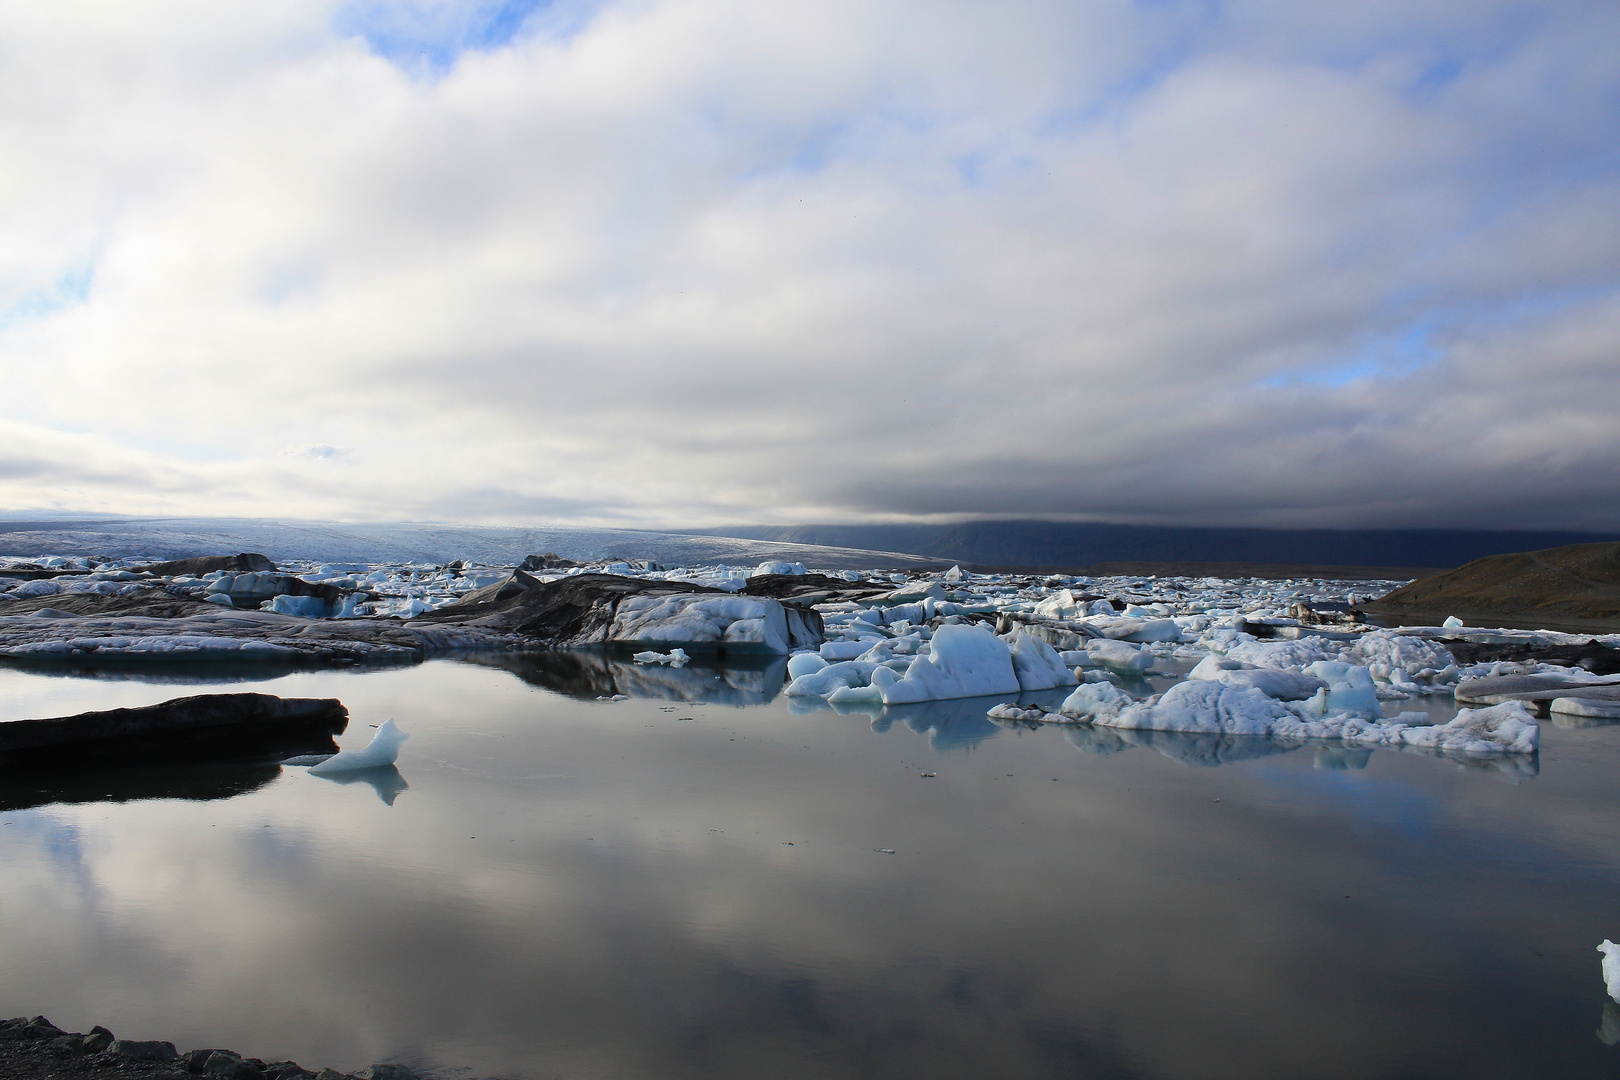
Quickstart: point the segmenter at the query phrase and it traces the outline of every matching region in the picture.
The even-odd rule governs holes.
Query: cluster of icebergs
[[[1355,746],[1409,747],[1465,755],[1529,754],[1539,747],[1539,724],[1519,700],[1459,711],[1446,723],[1434,723],[1427,711],[1384,716],[1384,702],[1452,694],[1462,679],[1499,674],[1504,664],[1458,665],[1449,650],[1430,636],[1468,637],[1471,632],[1455,619],[1442,628],[1379,629],[1350,621],[1316,626],[1290,616],[1321,608],[1345,607],[1395,586],[1394,582],[1227,581],[1216,579],[1052,579],[1036,582],[951,571],[936,582],[912,582],[884,597],[820,607],[829,637],[819,650],[790,657],[788,696],[839,705],[887,705],[970,696],[1030,696],[1031,692],[1073,686],[1062,702],[1002,701],[987,711],[994,720],[1092,725],[1097,728],[1340,742]],[[1147,675],[1183,679],[1155,694]],[[1550,664],[1527,667],[1577,678],[1585,674]],[[1516,631],[1491,631],[1486,640],[1512,639]]]
[[[539,583],[588,572],[704,585],[729,593],[639,594],[623,599],[601,644],[633,643],[640,664],[684,664],[688,650],[730,646],[788,657],[786,694],[796,701],[872,708],[996,696],[988,715],[999,720],[1057,722],[1115,729],[1342,741],[1351,745],[1424,747],[1470,754],[1520,754],[1536,750],[1539,730],[1534,717],[1518,700],[1461,710],[1448,723],[1431,723],[1427,712],[1384,716],[1384,702],[1452,694],[1463,679],[1544,672],[1577,678],[1581,673],[1553,665],[1458,664],[1435,636],[1510,639],[1515,631],[1473,631],[1452,619],[1445,628],[1377,629],[1337,613],[1401,583],[1355,581],[988,575],[953,569],[932,575],[839,571],[811,580],[787,602],[739,593],[754,577],[805,577],[803,563],[769,562],[748,569],[721,565],[671,568],[617,561],[532,574]],[[218,604],[310,618],[413,617],[514,577],[510,567],[292,563],[278,571],[218,572],[197,577],[155,578],[138,570],[141,560],[95,561],[54,558],[31,562],[26,580],[0,577],[0,621],[5,599],[83,592],[127,595],[152,587]],[[1175,683],[1157,692],[1148,678]]]

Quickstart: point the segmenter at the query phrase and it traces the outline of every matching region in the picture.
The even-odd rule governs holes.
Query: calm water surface
[[[1004,729],[984,719],[985,700],[878,714],[797,711],[777,693],[782,669],[671,672],[576,662],[559,669],[506,658],[357,673],[296,673],[255,680],[249,688],[285,695],[341,696],[354,718],[341,743],[362,745],[385,717],[411,734],[394,771],[340,784],[289,766],[178,767],[24,778],[0,787],[0,1014],[42,1013],[73,1030],[103,1022],[120,1034],[346,1069],[397,1059],[453,1077],[1581,1077],[1620,1075],[1620,1014],[1604,993],[1595,944],[1620,933],[1620,728],[1545,728],[1538,763],[1485,769],[1405,752],[1361,753],[1158,736],[1134,743],[1083,728]],[[0,711],[6,719],[142,703],[227,687],[0,670]]]

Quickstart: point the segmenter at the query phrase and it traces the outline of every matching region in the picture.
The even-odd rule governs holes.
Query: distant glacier
[[[748,567],[769,560],[800,562],[818,569],[909,569],[942,568],[950,563],[910,554],[766,540],[643,530],[557,526],[519,527],[465,526],[440,523],[346,523],[217,518],[71,518],[0,521],[0,556],[87,555],[165,559],[244,551],[263,553],[274,560],[443,563],[457,559],[495,564],[516,563],[528,555],[550,552],[581,562],[613,558],[654,561],[665,565],[728,564]]]

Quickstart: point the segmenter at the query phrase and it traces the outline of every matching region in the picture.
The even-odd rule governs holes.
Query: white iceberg
[[[669,645],[721,647],[738,652],[787,654],[799,640],[810,634],[796,608],[793,614],[801,625],[790,629],[789,618],[782,604],[773,599],[759,597],[682,593],[678,594],[645,594],[628,596],[619,603],[612,622],[603,636],[605,641],[629,645]]]
[[[1607,991],[1612,999],[1620,1003],[1620,945],[1606,939],[1597,948],[1603,957],[1601,968]]]
[[[945,625],[934,633],[931,652],[912,661],[904,676],[881,692],[882,701],[888,705],[1019,692],[1021,688],[1007,644],[983,626]]]
[[[1100,711],[1088,717],[1094,725],[1131,729],[1303,739],[1340,740],[1362,745],[1405,746],[1468,755],[1530,754],[1539,747],[1539,725],[1522,703],[1515,701],[1479,710],[1462,710],[1446,724],[1427,724],[1424,713],[1404,713],[1390,721],[1347,714],[1317,716],[1310,711],[1311,702],[1292,707],[1250,687],[1239,687],[1216,681],[1204,680],[1180,683],[1157,698],[1134,704],[1110,716]],[[1077,700],[1076,712],[1086,702]]]
[[[1373,680],[1367,667],[1335,661],[1318,661],[1304,667],[1304,675],[1320,679],[1327,684],[1306,704],[1306,712],[1317,717],[1346,714],[1372,719],[1380,718],[1382,711]]]
[[[1095,664],[1123,674],[1139,674],[1150,669],[1154,661],[1153,654],[1127,642],[1108,639],[1095,639],[1086,643],[1086,651],[1091,660]]]
[[[1374,678],[1399,685],[1411,683],[1447,686],[1458,681],[1459,677],[1453,656],[1445,646],[1410,634],[1401,634],[1385,630],[1371,631],[1361,637],[1350,650],[1347,658],[1368,666]]]
[[[809,671],[794,677],[783,693],[790,697],[827,697],[839,689],[864,687],[871,682],[874,670],[880,666],[876,663],[857,660],[851,660],[827,665],[814,671]]]
[[[1077,687],[1061,705],[1059,711],[1061,716],[1072,719],[1095,722],[1116,716],[1135,703],[1133,698],[1109,682],[1085,683]]]
[[[1620,719],[1620,700],[1589,697],[1580,697],[1577,690],[1567,697],[1554,698],[1549,705],[1549,712],[1564,716],[1579,717],[1585,719]]]
[[[390,718],[381,724],[372,740],[365,748],[357,750],[344,750],[309,769],[310,773],[323,775],[382,767],[394,764],[397,759],[399,747],[409,737],[398,729]]]
[[[821,654],[805,652],[796,653],[789,657],[787,665],[787,674],[790,680],[822,670],[829,666],[829,661],[825,657],[825,644]]]
[[[652,664],[666,664],[676,668],[682,667],[689,662],[690,656],[682,649],[677,647],[666,653],[661,653],[654,651],[636,652],[632,657],[633,662],[639,665]]]
[[[1045,642],[1021,630],[1016,633],[1011,651],[1011,658],[1018,682],[1022,690],[1043,690],[1061,686],[1073,686],[1078,681],[1057,652]]]
[[[1329,687],[1326,681],[1313,675],[1250,666],[1238,661],[1209,654],[1187,675],[1190,680],[1221,682],[1238,687],[1253,687],[1270,697],[1282,700],[1304,700]]]

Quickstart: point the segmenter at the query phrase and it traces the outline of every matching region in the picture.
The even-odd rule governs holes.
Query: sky
[[[947,0],[516,0],[0,2],[0,511],[654,526],[1032,518],[1180,525],[1620,529],[1620,5],[1602,2],[1174,0],[958,3]]]

